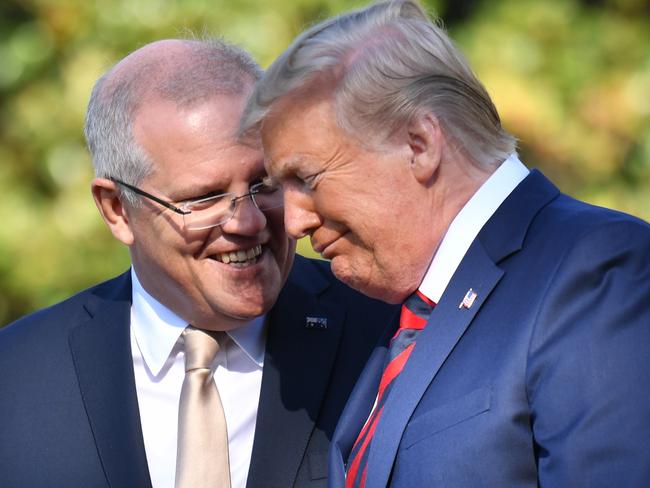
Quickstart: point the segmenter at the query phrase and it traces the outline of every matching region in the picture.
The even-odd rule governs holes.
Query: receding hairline
[[[159,40],[142,46],[117,62],[98,79],[91,92],[85,119],[84,132],[97,177],[116,177],[136,185],[152,171],[152,163],[148,155],[134,140],[133,122],[141,108],[152,100],[158,99],[172,102],[181,110],[189,110],[204,103],[216,95],[247,96],[249,86],[261,77],[262,69],[246,50],[221,38],[205,38]],[[133,202],[138,198],[125,191],[126,196]]]
[[[231,82],[221,84],[220,89],[214,92],[237,95],[243,93],[245,84],[238,81],[249,81],[253,83],[258,80],[261,70],[258,66],[249,65],[249,59],[235,59],[241,55],[236,46],[226,43],[215,45],[218,39],[164,39],[147,44],[127,55],[106,72],[100,85],[98,95],[100,99],[106,99],[113,95],[113,91],[125,83],[135,83],[134,89],[143,97],[151,96],[157,92],[158,95],[165,96],[161,89],[161,85],[186,70],[193,69],[206,62],[206,54],[214,54],[220,48],[222,56],[221,61],[229,65],[230,71],[224,68],[221,72],[221,78]],[[223,51],[230,51],[227,57]],[[206,67],[198,70],[209,71]],[[146,82],[142,79],[146,73]]]

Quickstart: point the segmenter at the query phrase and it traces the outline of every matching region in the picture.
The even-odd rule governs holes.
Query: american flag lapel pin
[[[327,317],[315,317],[307,316],[306,319],[305,329],[327,329]]]
[[[459,309],[463,308],[470,309],[473,305],[477,297],[477,294],[478,293],[474,292],[472,288],[470,288],[459,305]]]

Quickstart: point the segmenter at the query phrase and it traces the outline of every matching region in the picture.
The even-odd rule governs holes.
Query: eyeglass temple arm
[[[168,202],[161,199],[138,188],[134,186],[124,182],[118,179],[110,177],[109,179],[114,182],[119,184],[129,189],[138,194],[154,201],[175,212],[181,215],[186,215],[192,212],[185,211]]]

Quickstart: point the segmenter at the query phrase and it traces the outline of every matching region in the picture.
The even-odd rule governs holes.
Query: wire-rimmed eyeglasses
[[[110,180],[124,187],[169,209],[183,217],[184,228],[188,230],[201,230],[223,225],[229,221],[235,214],[238,202],[249,197],[259,210],[264,211],[283,207],[283,197],[279,185],[271,178],[267,177],[261,182],[252,185],[247,193],[240,195],[232,193],[225,193],[203,197],[179,203],[168,202],[137,187],[111,177]]]

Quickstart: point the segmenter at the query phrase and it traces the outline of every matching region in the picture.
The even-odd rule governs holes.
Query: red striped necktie
[[[409,296],[402,306],[399,327],[396,333],[391,340],[387,362],[381,378],[376,403],[369,417],[359,435],[353,447],[348,460],[346,480],[346,488],[364,488],[365,484],[369,449],[378,421],[382,414],[384,405],[394,382],[403,369],[414,347],[417,336],[426,325],[435,303],[418,291]]]

